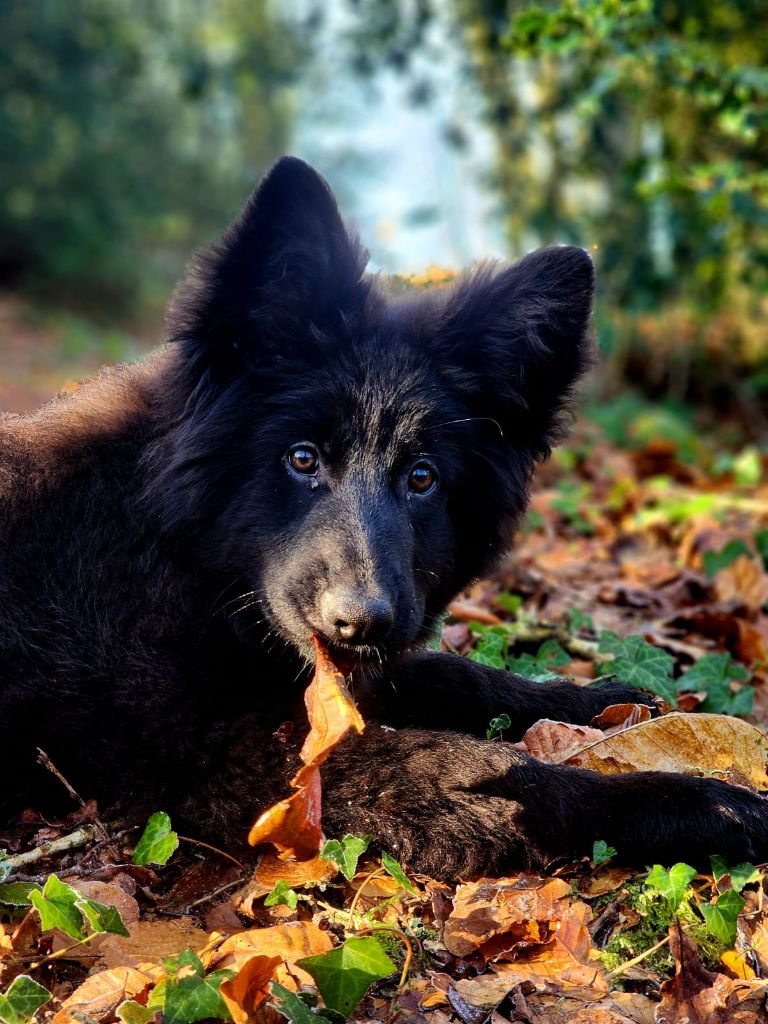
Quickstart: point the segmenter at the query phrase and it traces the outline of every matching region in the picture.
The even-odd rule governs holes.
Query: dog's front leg
[[[346,740],[323,767],[324,801],[323,824],[328,835],[369,834],[375,844],[433,877],[455,878],[501,873],[522,868],[540,868],[556,858],[590,855],[594,840],[601,839],[616,848],[619,861],[642,866],[651,862],[706,864],[709,853],[723,854],[731,864],[748,858],[756,863],[768,858],[768,798],[717,780],[654,772],[607,776],[584,770],[540,763],[507,743],[482,741],[466,735],[424,730],[389,730],[370,723],[363,736]]]
[[[356,681],[356,692],[365,715],[385,724],[453,730],[484,736],[491,719],[503,714],[509,715],[511,724],[505,736],[518,739],[537,720],[544,718],[586,725],[607,706],[620,703],[641,703],[653,706],[651,699],[639,689],[619,683],[611,683],[596,687],[582,687],[566,680],[536,683],[509,672],[488,667],[459,656],[445,653],[425,653],[412,655],[388,664]]]

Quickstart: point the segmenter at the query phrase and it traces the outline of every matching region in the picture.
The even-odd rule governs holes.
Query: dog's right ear
[[[194,259],[188,279],[182,283],[171,304],[167,321],[169,339],[184,343],[189,357],[199,364],[233,369],[244,358],[249,362],[308,338],[313,327],[323,330],[353,312],[364,303],[367,287],[362,278],[368,255],[346,231],[330,187],[318,173],[298,158],[284,157],[273,166],[251,195],[239,219],[224,234],[221,239]]]

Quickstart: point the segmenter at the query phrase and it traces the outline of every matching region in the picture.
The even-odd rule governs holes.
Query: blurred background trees
[[[376,267],[413,272],[421,261],[456,266],[483,253],[513,257],[543,242],[574,242],[592,249],[599,271],[598,327],[608,366],[603,391],[634,387],[650,395],[746,411],[755,430],[768,430],[768,24],[762,0],[333,0],[164,0],[32,0],[0,7],[0,283],[6,295],[34,294],[39,309],[77,308],[79,315],[147,322],[156,335],[161,301],[191,248],[210,239],[237,210],[250,184],[279,152],[296,151],[329,175],[372,249]]]

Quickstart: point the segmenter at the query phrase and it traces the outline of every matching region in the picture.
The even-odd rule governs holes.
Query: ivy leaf
[[[154,1011],[148,1007],[140,1004],[134,1000],[126,1000],[117,1007],[116,1016],[125,1024],[147,1024],[154,1019]]]
[[[557,672],[552,670],[569,663],[572,659],[555,639],[551,638],[540,645],[537,655],[524,654],[514,658],[507,658],[506,664],[508,669],[529,679],[536,682],[545,682],[560,678]]]
[[[586,614],[579,608],[574,607],[569,610],[569,621],[570,629],[575,633],[583,631],[594,633],[594,624],[592,618]]]
[[[592,863],[596,866],[602,865],[617,855],[617,850],[609,845],[603,840],[597,840],[593,843],[592,858],[591,856]]]
[[[130,935],[117,908],[112,905],[105,905],[79,895],[76,905],[87,919],[94,932],[104,932],[129,937]]]
[[[474,650],[468,655],[469,659],[483,665],[499,669],[505,669],[505,659],[508,643],[508,637],[503,632],[495,631],[481,627],[482,631],[478,642]]]
[[[347,1017],[358,1004],[372,983],[391,975],[397,968],[373,937],[353,938],[346,939],[344,944],[325,953],[303,958],[296,963],[312,976],[327,1007]]]
[[[646,642],[641,636],[633,635],[623,638],[609,631],[602,631],[599,637],[599,654],[613,654],[610,670],[621,682],[658,694],[674,706],[676,702],[676,694],[672,674],[675,663],[673,657],[661,649]]]
[[[202,963],[197,955],[189,949],[165,962],[165,967],[168,976],[153,989],[147,1004],[150,1009],[163,1011],[163,1024],[191,1024],[208,1018],[231,1020],[230,1012],[220,992],[221,983],[235,976],[235,971],[224,969],[206,975]]]
[[[84,924],[81,912],[77,904],[82,895],[53,874],[48,877],[42,890],[29,892],[29,900],[39,913],[43,931],[58,928],[74,939],[81,940],[85,938]]]
[[[274,1001],[272,1005],[293,1024],[318,1024],[319,1019],[328,1020],[322,1013],[315,1012],[307,1004],[302,997],[293,992],[276,982],[271,982],[270,987],[270,992]]]
[[[179,845],[178,835],[172,830],[170,818],[165,812],[160,811],[151,815],[143,833],[133,853],[133,864],[143,866],[152,864],[159,865],[165,865]]]
[[[727,862],[721,855],[711,855],[710,859],[714,879],[717,883],[724,877],[729,877],[733,888],[737,893],[741,892],[746,885],[759,881],[761,876],[760,870],[750,863],[744,862],[732,867],[728,867]]]
[[[287,906],[292,910],[296,909],[299,897],[297,893],[289,887],[288,883],[284,880],[280,879],[276,883],[272,891],[264,898],[264,906],[272,906],[283,905]]]
[[[23,1024],[33,1018],[39,1008],[48,1002],[52,996],[51,992],[27,975],[19,975],[13,981],[4,994],[0,994],[0,1020],[5,1024]]]
[[[7,906],[31,906],[31,901],[28,895],[33,891],[42,892],[41,887],[35,883],[21,882],[0,884],[0,904]]]
[[[705,574],[711,579],[720,571],[728,567],[740,557],[745,556],[751,559],[752,553],[743,540],[733,539],[726,544],[723,548],[717,551],[705,551],[702,556]]]
[[[657,889],[668,901],[671,912],[675,912],[680,904],[686,891],[692,880],[697,874],[696,869],[684,863],[678,863],[668,870],[661,865],[656,864],[649,873],[645,883],[646,887]]]
[[[370,845],[370,836],[356,837],[347,833],[341,841],[333,839],[326,842],[320,852],[320,857],[335,864],[346,878],[351,881],[357,869],[357,865],[360,857]]]
[[[408,878],[399,862],[392,857],[386,852],[382,852],[381,857],[381,861],[382,865],[392,878],[404,889],[414,893],[418,891],[411,881]]]
[[[754,696],[754,688],[745,687],[734,695],[729,685],[733,681],[744,682],[750,678],[749,671],[726,652],[705,654],[687,671],[677,685],[678,691],[705,691],[707,696],[701,707],[702,711],[712,713],[750,713]],[[745,709],[734,711],[733,707]]]
[[[745,900],[733,889],[729,889],[718,896],[715,904],[701,904],[699,908],[703,914],[708,932],[723,942],[729,947],[733,946],[737,932],[737,918],[745,904]]]

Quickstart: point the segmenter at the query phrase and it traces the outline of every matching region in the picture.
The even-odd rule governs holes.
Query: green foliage
[[[616,856],[617,850],[609,845],[603,840],[597,840],[593,843],[593,847],[591,860],[594,865],[598,866],[607,862]]]
[[[634,635],[623,638],[610,631],[601,631],[599,638],[599,654],[614,656],[610,664],[610,670],[621,682],[644,689],[661,696],[673,706],[676,702],[675,686],[672,677],[674,666],[674,659],[664,651],[646,642],[642,637]]]
[[[711,578],[724,569],[728,567],[741,556],[751,557],[751,553],[745,542],[741,540],[735,539],[730,541],[721,549],[717,551],[704,551],[703,556],[703,564],[706,575]]]
[[[234,977],[235,971],[224,969],[206,975],[199,957],[189,949],[177,956],[171,958],[164,964],[168,976],[151,991],[147,1005],[149,1009],[162,1011],[164,1024],[190,1024],[210,1018],[222,1020],[232,1019],[220,992],[221,983]]]
[[[714,880],[718,882],[725,877],[729,878],[733,889],[739,894],[746,885],[758,882],[761,876],[760,870],[750,863],[742,863],[732,867],[728,867],[726,860],[718,855],[712,855],[710,858]]]
[[[118,1006],[116,1013],[117,1017],[125,1024],[147,1024],[154,1019],[154,1011],[134,1000],[126,1000]]]
[[[699,709],[704,712],[737,715],[749,714],[752,710],[755,691],[753,687],[745,686],[736,693],[731,690],[731,682],[746,682],[750,677],[749,672],[727,653],[706,653],[687,671],[677,685],[678,691],[706,691],[706,698]]]
[[[732,888],[720,894],[714,904],[702,903],[699,908],[703,916],[709,933],[722,942],[728,947],[732,947],[736,938],[738,916],[745,904],[744,899]]]
[[[327,1007],[347,1017],[355,1008],[373,982],[387,977],[395,971],[395,965],[383,951],[374,937],[353,937],[327,953],[318,954],[298,961],[298,965],[312,976]]]
[[[320,852],[321,858],[335,864],[346,878],[351,881],[355,874],[360,856],[367,850],[371,840],[369,836],[359,837],[347,834],[340,840],[333,839],[327,840]]]
[[[41,892],[41,887],[35,883],[20,882],[10,883],[0,884],[0,905],[17,907],[26,906],[31,906],[30,893],[34,891]]]
[[[577,482],[569,478],[564,478],[558,485],[557,492],[550,502],[551,507],[561,515],[575,531],[584,535],[590,535],[594,533],[594,526],[588,517],[587,512],[590,500],[591,488],[588,484]]]
[[[535,655],[524,654],[518,657],[507,657],[506,662],[506,668],[536,682],[544,682],[560,678],[560,674],[552,670],[570,663],[571,658],[554,637],[542,643]]]
[[[152,814],[148,820],[144,831],[133,852],[133,864],[144,866],[151,864],[160,865],[165,865],[179,845],[178,835],[172,830],[170,818],[167,813],[160,811]]]
[[[104,905],[84,896],[53,874],[47,878],[43,889],[35,888],[28,891],[29,902],[39,912],[42,930],[57,928],[76,940],[81,941],[86,938],[86,921],[93,933],[105,932],[125,936],[129,934],[116,907]]]
[[[697,873],[695,868],[683,863],[678,863],[669,869],[665,869],[662,865],[655,864],[646,879],[646,887],[657,890],[666,900],[670,915],[676,912],[688,889],[691,882]]]
[[[595,630],[592,618],[577,607],[574,607],[569,610],[569,622],[571,631],[575,633],[584,632],[593,633]]]
[[[265,898],[264,905],[269,906],[285,905],[292,910],[296,909],[298,903],[299,895],[292,889],[288,885],[283,879],[278,880],[273,889]]]
[[[511,720],[508,714],[503,714],[493,718],[489,723],[486,733],[486,739],[491,740],[495,737],[501,735],[504,730],[510,728],[511,724]]]
[[[404,889],[415,894],[418,890],[408,878],[399,862],[392,857],[384,850],[381,855],[381,862],[383,867],[396,882]]]
[[[153,277],[171,252],[174,277],[190,246],[201,244],[232,215],[258,168],[286,149],[287,112],[278,92],[301,64],[301,50],[289,26],[275,22],[265,0],[203,5],[165,4],[141,0],[127,6],[118,0],[81,0],[76,4],[0,4],[0,89],[6,100],[0,110],[0,176],[4,195],[0,210],[0,272],[5,282],[32,284],[66,298],[70,288],[111,314],[116,303],[127,309],[138,288],[153,286]]]
[[[271,981],[270,992],[272,996],[272,1005],[292,1024],[318,1024],[318,1018],[326,1022],[330,1017],[308,1005],[309,999],[309,994],[303,992],[299,994],[292,992],[278,983]]]
[[[51,997],[51,992],[28,976],[22,974],[15,978],[4,994],[0,994],[0,1023],[5,1024],[25,1024],[33,1018],[37,1012]]]

